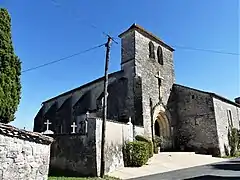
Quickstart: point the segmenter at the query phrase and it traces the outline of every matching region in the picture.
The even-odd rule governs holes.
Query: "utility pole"
[[[103,108],[103,112],[102,129],[102,133],[101,150],[101,159],[100,174],[101,178],[103,178],[105,171],[105,148],[104,150],[105,144],[105,132],[106,128],[107,110],[107,100],[108,94],[107,90],[108,86],[108,68],[110,52],[110,47],[112,39],[109,35],[108,38],[108,40],[105,46],[106,48],[106,58],[105,65],[104,82],[104,91]]]

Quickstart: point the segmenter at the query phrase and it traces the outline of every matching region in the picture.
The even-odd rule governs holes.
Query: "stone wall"
[[[172,86],[175,81],[175,77],[173,63],[173,55],[172,51],[166,48],[155,41],[152,41],[155,47],[155,59],[149,59],[149,46],[150,38],[145,36],[141,33],[136,30],[131,30],[122,36],[122,68],[129,80],[129,85],[128,108],[133,112],[138,109],[142,111],[141,114],[142,118],[139,117],[139,113],[136,113],[137,117],[136,122],[140,119],[143,123],[138,125],[144,125],[145,129],[145,134],[151,136],[151,125],[150,102],[151,97],[154,106],[159,103],[159,89],[157,76],[159,72],[163,78],[161,87],[162,91],[162,99],[164,104],[167,105],[168,99],[169,98]],[[141,84],[141,98],[135,96],[130,92],[134,92],[134,78],[142,80],[137,84]],[[162,46],[164,64],[162,65],[159,64],[157,58],[157,50],[158,46]],[[134,99],[140,99],[143,106],[138,108],[134,109]],[[131,113],[131,117],[135,116]]]
[[[108,173],[113,171],[119,168],[124,167],[123,155],[122,150],[123,146],[126,141],[132,141],[133,139],[133,127],[131,123],[126,124],[112,121],[107,121],[106,124],[106,130],[105,151],[105,172]],[[97,149],[96,147],[97,153],[97,169],[99,175],[100,173],[101,150],[101,137],[102,128],[101,130],[102,124],[102,120],[97,118],[96,123],[96,143]],[[143,134],[145,128],[137,126],[136,125],[135,130],[136,135],[141,134]]]
[[[154,47],[155,59],[149,58],[149,43],[151,40],[137,31],[135,33],[135,48],[136,54],[135,52],[136,75],[142,77],[142,94],[143,118],[145,130],[145,134],[152,136],[151,135],[151,120],[150,107],[150,103],[149,99],[152,99],[153,106],[159,103],[159,93],[158,78],[157,78],[159,71],[162,78],[163,78],[161,82],[161,89],[162,101],[166,106],[168,101],[173,83],[175,82],[174,66],[173,61],[173,53],[169,50],[153,40]],[[157,57],[157,49],[159,45],[162,49],[163,57],[163,65],[159,64]]]
[[[134,83],[135,71],[135,63],[134,59],[135,55],[135,41],[134,32],[131,32],[121,37],[121,68],[124,72],[124,77],[128,78],[128,88],[126,102],[126,112],[125,112],[128,117],[132,117],[133,121],[135,121],[135,123],[139,125],[143,125],[143,122],[140,120],[142,119],[141,117],[137,119],[136,119],[135,115],[134,98],[134,87],[135,81]],[[136,112],[136,114],[139,114],[139,112]]]
[[[213,97],[214,108],[216,121],[217,125],[218,141],[219,142],[220,152],[222,156],[225,155],[225,151],[224,146],[226,146],[229,150],[228,139],[229,120],[229,118],[227,112],[227,110],[230,110],[232,115],[232,119],[233,127],[239,129],[240,115],[240,105],[239,107],[232,104],[227,103],[223,101]]]
[[[53,144],[52,142],[51,149],[50,174],[52,175],[59,176],[63,175],[66,176],[70,175],[71,176],[97,176],[96,165],[96,141],[95,134],[96,122],[94,118],[89,118],[88,120],[87,135],[73,134],[61,134],[53,135],[55,140]]]
[[[50,144],[52,143],[53,139],[49,137],[40,134],[17,129],[9,125],[5,125],[0,123],[0,179],[3,180],[48,180],[48,174],[50,154]]]
[[[53,123],[49,126],[50,130],[51,130],[56,133],[57,125],[61,124],[63,128],[63,133],[71,132],[71,124],[75,119],[77,116],[81,116],[76,112],[74,111],[73,107],[84,94],[90,90],[94,89],[94,93],[95,92],[99,93],[99,95],[103,92],[104,80],[103,78],[99,78],[89,83],[84,85],[79,88],[77,88],[51,99],[46,102],[44,102],[42,106],[34,120],[34,132],[44,132],[46,129],[46,125],[44,125],[44,120],[45,122],[47,118],[48,119]],[[122,77],[122,73],[123,72],[119,71],[108,75],[110,76],[109,77],[109,84],[113,83],[113,82]],[[112,103],[107,102],[110,104]]]
[[[174,85],[174,92],[176,95],[177,110],[178,116],[178,128],[179,130],[177,138],[177,143],[180,147],[180,145],[184,145],[187,149],[192,150],[196,152],[207,154],[219,155],[219,150],[217,134],[217,129],[214,112],[214,107],[213,103],[212,98],[209,94],[190,88],[179,85]]]

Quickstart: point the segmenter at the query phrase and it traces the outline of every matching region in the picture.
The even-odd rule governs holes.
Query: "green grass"
[[[80,178],[76,177],[49,177],[48,180],[120,180],[120,179],[112,177],[106,176],[104,178],[100,178],[96,177],[91,178],[89,177],[90,178],[86,178],[78,177]]]

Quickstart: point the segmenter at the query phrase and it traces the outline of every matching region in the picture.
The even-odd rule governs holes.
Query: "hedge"
[[[124,161],[125,166],[130,167],[139,167],[147,163],[149,156],[149,152],[148,143],[139,141],[135,141],[133,142],[128,142],[125,144],[124,153]]]
[[[153,145],[152,141],[145,137],[140,135],[138,135],[134,138],[138,141],[146,142],[148,145],[149,153],[149,157],[150,159],[153,155]]]

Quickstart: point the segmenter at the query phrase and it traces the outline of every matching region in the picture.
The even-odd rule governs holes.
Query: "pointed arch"
[[[162,65],[163,65],[163,53],[161,45],[160,47],[159,45],[157,51],[158,63]]]
[[[153,42],[150,41],[149,44],[149,58],[155,59],[154,46]]]

